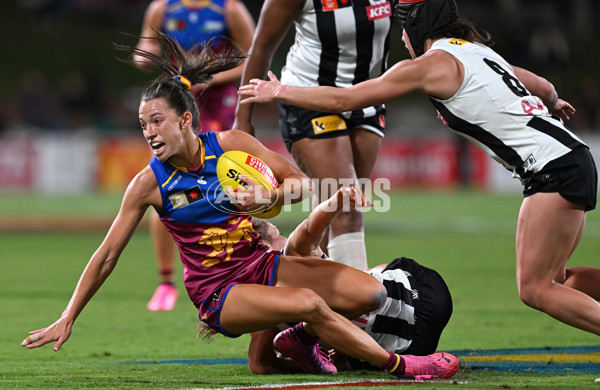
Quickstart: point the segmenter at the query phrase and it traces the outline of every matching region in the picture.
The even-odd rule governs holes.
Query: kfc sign
[[[392,11],[391,6],[389,2],[384,3],[370,6],[366,7],[368,18],[371,22],[372,21],[379,19],[387,18],[392,16]]]

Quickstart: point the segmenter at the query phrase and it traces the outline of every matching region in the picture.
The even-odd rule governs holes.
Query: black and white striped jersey
[[[307,0],[295,22],[295,41],[288,52],[285,66],[282,71],[281,84],[299,86],[313,86],[317,85],[347,87],[380,75],[385,71],[389,48],[392,8],[389,0]]]
[[[408,348],[412,343],[416,320],[413,299],[418,299],[418,291],[411,287],[410,279],[411,275],[401,269],[391,269],[378,273],[370,273],[385,286],[388,295],[383,305],[377,310],[362,315],[351,321],[356,325],[368,333],[380,346],[386,350],[400,353]]]
[[[513,68],[499,55],[487,46],[458,39],[443,38],[436,41],[430,50],[444,50],[461,62],[464,67],[464,82],[454,96],[446,100],[430,99],[446,125],[459,134],[471,140],[490,156],[510,170],[521,179],[527,178],[531,173],[541,170],[547,163],[568,153],[574,148],[584,144],[581,139],[567,129],[559,118],[550,115],[547,108],[538,97],[531,95],[514,74]]]

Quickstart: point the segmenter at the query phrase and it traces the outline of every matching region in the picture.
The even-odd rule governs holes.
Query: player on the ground
[[[438,357],[442,356],[435,353],[442,331],[448,322],[452,313],[452,300],[449,290],[441,276],[435,271],[419,264],[414,260],[403,257],[394,260],[389,264],[381,264],[368,271],[384,285],[388,293],[386,301],[380,308],[364,314],[352,321],[374,338],[384,349],[393,351],[398,354],[422,356],[430,355]],[[261,235],[261,239],[273,249],[281,250],[283,254],[297,256],[314,256],[327,258],[319,248],[319,244],[330,223],[343,208],[358,208],[369,205],[356,187],[342,187],[331,198],[317,206],[303,222],[289,235],[289,239],[282,236],[276,226],[267,221],[259,220],[255,222],[255,228]],[[261,374],[304,371],[318,372],[318,367],[302,354],[303,349],[299,348],[289,356],[292,360],[277,356],[273,348],[273,339],[280,340],[279,331],[287,329],[287,324],[279,327],[252,333],[248,356],[249,366],[254,373]],[[338,370],[377,369],[372,365],[335,352],[335,364]],[[294,332],[293,328],[286,332]]]

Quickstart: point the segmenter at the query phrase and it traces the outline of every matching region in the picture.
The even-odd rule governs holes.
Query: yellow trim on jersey
[[[461,39],[450,39],[452,40],[448,41],[449,44],[457,46],[461,46],[465,44],[465,43],[469,43],[471,42]]]
[[[169,177],[161,186],[161,188],[164,188],[170,181],[177,172],[182,170],[174,165],[176,169],[173,172]]]
[[[185,7],[193,10],[198,9],[208,8],[220,14],[225,14],[225,8],[214,4],[212,0],[181,0],[181,2]]]
[[[168,179],[163,183],[161,187],[164,188],[166,184],[170,181],[177,171],[182,171],[187,173],[188,172],[187,168],[178,166],[169,161],[175,168],[174,172],[170,175]],[[197,136],[198,141],[200,146],[201,156],[201,166],[204,166],[205,161],[207,157],[205,155],[205,148],[201,139]],[[216,156],[212,155],[207,158],[216,158]]]

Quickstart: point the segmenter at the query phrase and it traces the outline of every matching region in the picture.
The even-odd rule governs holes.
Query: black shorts
[[[401,354],[424,356],[434,353],[437,348],[440,337],[452,314],[453,306],[450,292],[444,280],[436,271],[421,265],[412,259],[401,257],[391,262],[384,270],[401,269],[411,274],[411,288],[418,290],[418,299],[412,299],[415,310],[415,329],[412,344]],[[412,281],[416,281],[416,286],[412,286]]]
[[[546,193],[558,193],[567,200],[579,204],[584,205],[586,211],[593,210],[596,206],[598,182],[598,175],[594,160],[587,146],[580,146],[563,156],[546,164],[540,171],[534,173],[524,181],[524,189],[523,193],[525,197],[532,195],[539,192]]]
[[[369,130],[382,137],[384,136],[386,110],[384,105],[372,107],[374,114],[369,116],[365,116],[363,110],[352,111],[349,118],[342,114],[328,113],[308,110],[294,106],[279,102],[279,126],[281,130],[283,138],[289,152],[293,143],[304,138],[318,139],[321,138],[331,138],[341,136],[347,136],[352,129],[361,128]]]

